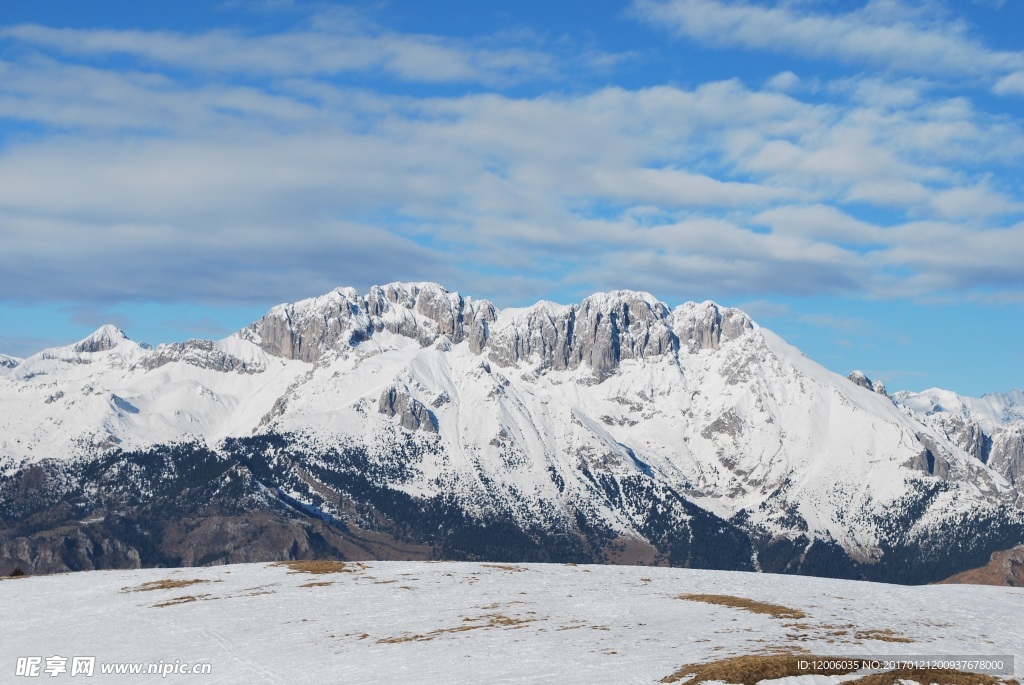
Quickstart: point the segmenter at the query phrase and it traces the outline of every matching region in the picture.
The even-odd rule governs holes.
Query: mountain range
[[[1024,542],[1024,391],[970,398],[942,390],[892,393],[858,371],[845,378],[825,369],[742,312],[707,301],[670,307],[645,292],[597,293],[572,306],[542,301],[528,308],[503,310],[432,283],[391,283],[361,294],[350,287],[272,309],[262,319],[221,341],[195,340],[150,348],[108,324],[74,345],[52,348],[22,359],[0,355],[0,571],[46,572],[95,568],[196,565],[305,558],[456,559],[652,564],[806,574],[912,583],[931,582],[985,563],[992,553]]]

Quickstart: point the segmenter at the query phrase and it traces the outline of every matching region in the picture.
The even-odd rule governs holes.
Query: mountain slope
[[[145,350],[111,326],[74,345],[43,351],[0,373],[0,489],[9,550],[19,549],[28,528],[67,526],[84,536],[80,521],[146,513],[132,524],[149,532],[152,559],[232,558],[238,546],[201,530],[186,544],[168,529],[193,506],[245,528],[256,511],[289,532],[279,542],[319,554],[353,557],[355,540],[375,536],[362,555],[387,557],[383,545],[441,557],[623,561],[809,573],[919,582],[948,576],[1024,539],[1014,470],[979,459],[942,427],[876,391],[826,370],[737,310],[692,301],[672,309],[645,293],[622,291],[592,295],[576,306],[548,303],[506,312],[430,283],[375,286],[364,296],[349,288],[274,309],[253,325],[219,342],[192,341]],[[174,475],[195,459],[211,465],[201,483]],[[33,504],[11,504],[28,482],[37,482]],[[103,565],[87,554],[69,557],[67,567]],[[113,530],[96,537],[136,548]],[[266,558],[286,558],[292,552],[269,545]],[[210,547],[207,555],[181,554],[179,547]],[[327,530],[350,537],[322,544]],[[4,553],[30,563],[32,551]]]

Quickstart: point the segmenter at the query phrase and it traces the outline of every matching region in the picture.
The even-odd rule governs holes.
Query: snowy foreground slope
[[[167,570],[104,571],[0,581],[0,601],[7,625],[0,653],[3,682],[31,682],[30,678],[12,678],[18,656],[95,656],[98,682],[140,682],[145,676],[98,676],[102,663],[209,663],[210,675],[167,675],[168,683],[474,683],[538,683],[627,685],[659,682],[684,666],[751,654],[786,653],[888,657],[915,655],[951,658],[968,655],[1024,657],[1024,589],[971,586],[899,586],[840,580],[716,571],[615,566],[503,565],[468,563],[372,562],[346,565],[344,572],[313,574],[262,564]],[[755,613],[746,609],[678,598],[699,594],[734,596],[805,614],[801,618]],[[822,685],[843,680],[824,676],[801,676],[782,681],[790,685]],[[78,682],[67,674],[52,678],[43,674],[45,682]]]
[[[992,552],[1024,542],[1021,477],[1024,433],[1014,425],[1016,394],[975,421],[944,421],[923,395],[888,397],[864,378],[847,379],[825,369],[739,311],[708,302],[669,306],[642,292],[597,293],[572,306],[547,302],[505,311],[430,283],[394,283],[361,294],[350,288],[272,309],[265,317],[222,341],[193,340],[149,349],[108,325],[80,342],[7,362],[0,372],[0,574],[21,566],[32,573],[143,565],[194,565],[311,557],[620,562],[826,575],[904,582],[929,582],[986,562]]]

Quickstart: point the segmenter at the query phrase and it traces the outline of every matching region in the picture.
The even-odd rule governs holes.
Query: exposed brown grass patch
[[[925,685],[1019,685],[1017,680],[1003,680],[994,676],[954,670],[900,669],[883,673],[868,675],[852,681],[847,681],[847,685],[897,685],[902,681],[912,681]]]
[[[800,661],[809,662],[808,666],[813,666],[815,661],[833,662],[827,665],[842,665],[844,657],[829,657],[813,656],[803,653],[767,654],[733,657],[701,664],[686,665],[662,679],[662,683],[686,682],[693,685],[709,681],[718,681],[740,685],[756,685],[759,681],[806,675],[844,675],[856,672],[856,668],[819,668],[801,667]],[[1002,680],[993,676],[953,670],[900,669],[882,673],[870,674],[854,680],[846,681],[847,685],[897,685],[901,680],[914,681],[923,685],[1020,685],[1016,680]]]
[[[210,582],[211,581],[200,579],[182,579],[178,580],[172,579],[165,579],[161,580],[147,582],[135,587],[125,587],[121,589],[122,593],[151,591],[181,588],[197,584]]]
[[[463,624],[454,627],[437,629],[424,634],[412,634],[388,638],[377,639],[378,644],[393,644],[411,642],[431,641],[444,635],[482,629],[493,629],[497,628],[510,629],[517,629],[538,620],[534,618],[522,618],[512,617],[502,614],[495,613],[473,618],[469,617],[462,618]]]
[[[728,595],[704,594],[686,594],[677,596],[681,600],[695,601],[741,609],[755,613],[769,615],[776,618],[797,619],[802,619],[806,617],[805,612],[779,605],[761,602],[745,598]]]
[[[321,581],[317,582],[310,582],[300,585],[300,587],[323,587],[333,585],[333,582],[325,581]]]
[[[481,564],[481,566],[489,568],[493,568],[513,572],[523,572],[528,570],[520,566],[515,565],[499,564],[487,564]]]
[[[686,680],[695,684],[707,681],[717,681],[745,685],[756,685],[759,681],[801,675],[844,675],[854,670],[830,669],[813,670],[798,667],[798,660],[811,660],[812,658],[802,654],[769,654],[734,657],[701,664],[694,664],[683,666],[674,673],[662,679],[661,683],[672,683]]]
[[[213,597],[209,594],[203,594],[198,596],[190,595],[175,598],[153,605],[154,608],[167,607],[203,600],[211,599]]]
[[[325,574],[336,573],[354,573],[366,568],[365,564],[328,560],[299,560],[293,561],[276,562],[271,566],[286,567],[293,573]]]
[[[870,630],[856,631],[855,638],[859,640],[871,640],[898,643],[911,643],[915,640],[899,635],[890,629],[885,629],[881,630]]]

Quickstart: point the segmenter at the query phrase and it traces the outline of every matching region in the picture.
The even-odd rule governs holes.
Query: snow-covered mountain
[[[1017,459],[981,457],[908,395],[891,398],[864,377],[832,374],[740,311],[703,301],[671,308],[645,293],[619,291],[594,295],[573,306],[547,302],[507,311],[429,283],[394,283],[360,294],[349,288],[274,309],[246,329],[221,341],[189,341],[148,350],[109,325],[72,346],[45,350],[0,373],[0,513],[8,530],[0,555],[42,568],[134,563],[196,563],[312,555],[598,560],[766,570],[918,581],[940,578],[986,561],[990,552],[1024,541]],[[984,405],[1008,432],[1022,405],[1012,398]],[[57,540],[74,539],[71,555],[53,551]],[[241,542],[255,526],[264,533],[259,544]],[[48,542],[58,523],[75,531]]]
[[[994,393],[978,398],[964,397],[947,390],[931,389],[921,393],[899,392],[893,397],[901,408],[916,419],[931,426],[952,442],[1018,487],[1024,480],[1024,391],[1016,390],[1004,394]]]
[[[18,365],[22,360],[19,358],[0,353],[0,369],[8,368],[12,368]]]

